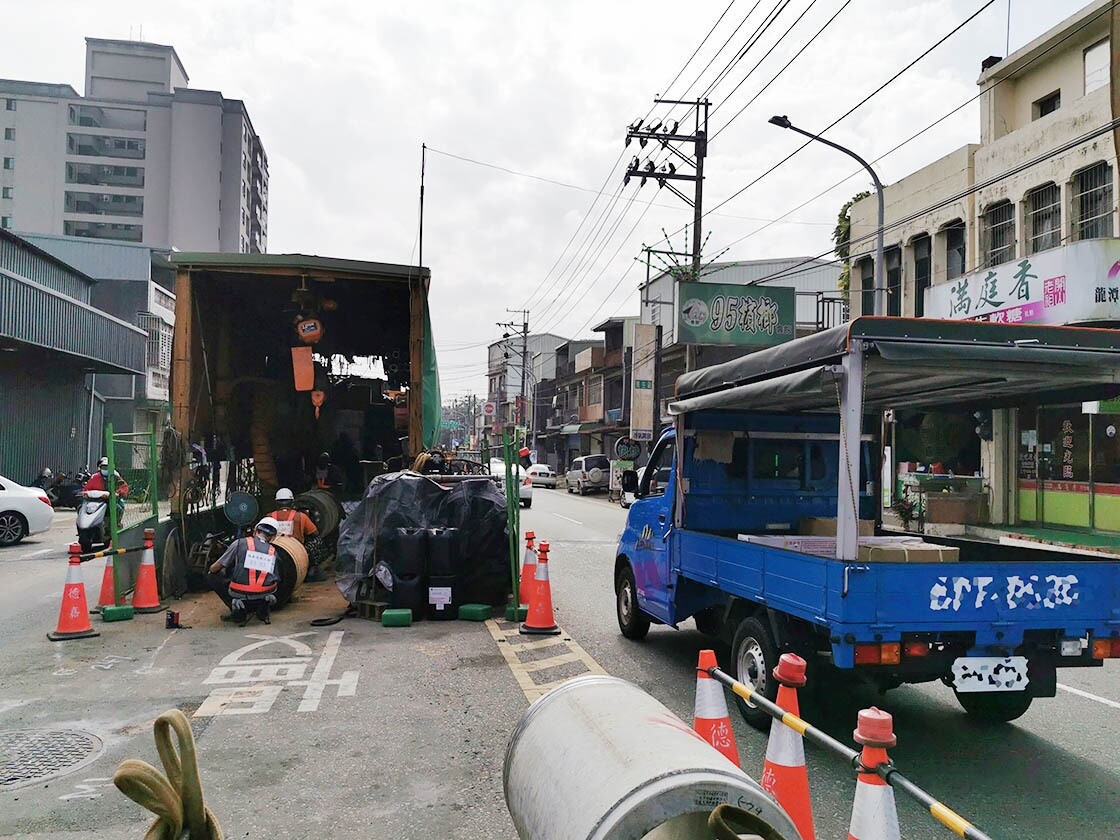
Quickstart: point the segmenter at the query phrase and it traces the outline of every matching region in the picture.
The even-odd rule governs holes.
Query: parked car
[[[607,490],[609,486],[610,474],[610,461],[606,455],[590,455],[576,458],[572,463],[566,475],[567,490],[570,494],[576,492],[582,495],[598,490]]]
[[[0,475],[0,546],[8,546],[18,544],[26,536],[44,531],[50,528],[53,522],[54,512],[49,498],[43,489],[24,487]]]
[[[557,477],[549,465],[543,464],[534,464],[529,468],[528,473],[533,486],[552,488],[557,487]]]
[[[519,483],[519,501],[522,507],[531,509],[532,501],[533,485],[532,480],[523,466],[516,466]],[[504,482],[505,468],[504,462],[500,459],[491,459],[489,466],[491,475],[502,476],[503,480],[498,482],[504,494],[505,490]]]

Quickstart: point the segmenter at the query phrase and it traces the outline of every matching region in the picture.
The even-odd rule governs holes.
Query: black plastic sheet
[[[511,579],[508,557],[506,498],[491,478],[481,477],[443,486],[428,477],[408,471],[379,475],[369,483],[365,497],[340,525],[336,561],[336,582],[340,592],[353,604],[372,583],[375,566],[381,559],[393,568],[398,528],[458,528],[453,550],[456,564],[458,603],[503,604],[510,593]]]

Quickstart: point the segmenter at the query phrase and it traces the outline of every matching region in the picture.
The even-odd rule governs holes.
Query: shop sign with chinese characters
[[[732,345],[766,347],[790,340],[795,336],[796,314],[796,294],[793,288],[755,285],[751,286],[700,282],[679,284],[680,312],[678,322],[678,341],[686,344],[709,345]]]
[[[981,320],[999,323],[1068,324],[1119,319],[1120,315],[1120,239],[1100,239],[1073,243],[969,274],[934,286],[926,291],[926,317],[960,320]]]

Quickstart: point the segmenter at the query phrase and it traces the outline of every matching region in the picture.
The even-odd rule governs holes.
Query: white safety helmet
[[[104,468],[108,469],[109,462],[107,456],[102,456],[98,461],[98,469]]]
[[[290,502],[294,501],[294,494],[289,488],[281,488],[276,492],[275,499],[276,502]]]
[[[269,516],[262,519],[258,522],[254,530],[262,533],[271,538],[276,536],[279,531],[279,522],[274,518]]]

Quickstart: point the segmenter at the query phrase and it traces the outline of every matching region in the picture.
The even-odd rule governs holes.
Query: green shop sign
[[[704,345],[735,345],[760,347],[780,344],[795,337],[796,297],[794,288],[710,283],[679,283],[678,343]]]

